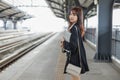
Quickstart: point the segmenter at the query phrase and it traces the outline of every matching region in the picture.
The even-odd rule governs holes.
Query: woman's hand
[[[62,37],[60,45],[63,49],[64,46],[64,37]]]

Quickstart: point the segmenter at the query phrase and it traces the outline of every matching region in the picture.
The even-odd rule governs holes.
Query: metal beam
[[[9,9],[12,9],[12,7],[10,7],[0,10],[0,14],[1,13]]]
[[[55,1],[51,0],[46,0],[52,3],[56,4],[64,8],[64,5],[63,7],[64,4],[61,4]]]
[[[79,0],[74,0],[76,5],[77,6],[81,6]]]
[[[17,16],[16,20],[19,20],[23,17],[27,15],[22,15],[24,16],[18,17]]]
[[[32,18],[31,16],[26,18],[26,17],[23,16],[15,19],[18,21],[27,19]],[[26,15],[25,14],[25,16],[26,16]],[[22,17],[23,17],[23,18],[22,19]]]
[[[1,16],[0,18],[4,18],[8,16],[7,15],[5,16]]]
[[[90,13],[86,15],[88,17],[86,18],[92,17],[92,16],[97,14],[97,12],[93,7],[93,9],[89,11],[92,11],[87,13]]]
[[[64,8],[66,7],[64,6],[65,2],[63,2],[63,4],[60,4],[59,2],[53,0],[46,0],[48,3],[51,9],[53,12],[58,17],[58,15],[61,15],[61,16],[59,16],[59,17],[64,18]],[[53,3],[59,6],[61,8],[53,7],[53,5],[51,3]],[[57,11],[60,11],[60,12],[57,12]],[[54,10],[57,10],[57,11]],[[58,15],[57,14],[58,14]]]
[[[84,16],[87,15],[88,12],[95,7],[97,6],[93,3],[86,9],[84,9]]]
[[[114,2],[116,3],[120,3],[120,0],[115,0]]]
[[[112,7],[114,7],[114,9],[120,8],[120,4],[116,4]]]
[[[97,14],[91,14],[93,15],[88,15],[87,18],[95,16]]]
[[[16,18],[21,18],[27,15],[22,15],[24,16],[18,17]]]
[[[56,14],[58,14],[64,16],[64,14],[57,12],[53,12]]]
[[[58,15],[54,15],[57,17],[65,19],[64,16]]]
[[[62,12],[64,12],[64,10],[51,6],[52,9],[58,10]]]
[[[84,4],[89,0],[86,0],[82,3]]]
[[[14,16],[22,12],[18,12],[8,15],[10,17]]]
[[[64,16],[60,15],[62,16],[58,15],[56,15],[57,17],[65,19],[64,18]]]
[[[80,0],[74,0],[77,7],[78,6],[79,6],[83,8],[83,9],[87,9],[81,5],[79,1]],[[83,4],[87,1],[88,0],[85,0]]]
[[[9,18],[17,14],[22,13],[20,12],[16,12],[18,13],[14,13],[9,15],[4,16],[0,17],[1,18],[7,17],[8,16],[8,18]]]

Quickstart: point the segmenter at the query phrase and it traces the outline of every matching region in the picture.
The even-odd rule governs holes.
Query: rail
[[[112,38],[111,42],[112,40],[112,45],[111,49],[112,51],[112,55],[116,58],[120,60],[120,26],[118,27],[114,26],[112,29]],[[86,40],[87,38],[88,40],[96,45],[96,28],[89,28],[86,30],[85,36]]]
[[[92,42],[92,43],[96,44],[96,28],[87,28],[86,32],[85,33],[85,38]]]
[[[37,39],[36,38],[32,39],[31,39],[29,44],[24,44],[24,46],[23,46],[19,48],[18,48],[12,52],[12,54],[8,56],[1,59],[0,62],[0,68],[1,72],[3,68],[4,69],[5,66],[10,64],[12,62],[17,59],[23,55],[27,53],[42,43],[48,39],[56,33],[49,33],[47,34],[46,34],[41,37]],[[35,41],[35,39],[36,39],[36,40]]]
[[[30,35],[32,34],[25,35],[21,37],[18,37],[9,39],[3,43],[2,41],[2,44],[0,46],[0,55],[1,55],[0,58],[1,59],[2,59],[1,56],[2,57],[7,54],[7,52],[11,50],[12,49],[18,48],[23,45],[27,44],[31,42],[41,38],[47,35],[48,33],[44,34],[34,34]]]

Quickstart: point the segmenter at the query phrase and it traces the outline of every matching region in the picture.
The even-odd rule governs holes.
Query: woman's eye
[[[75,16],[76,16],[76,14],[72,14]]]

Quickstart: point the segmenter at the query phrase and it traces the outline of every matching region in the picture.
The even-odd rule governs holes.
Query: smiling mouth
[[[73,20],[75,19],[71,19],[69,20]]]
[[[73,19],[69,21],[75,21]]]

